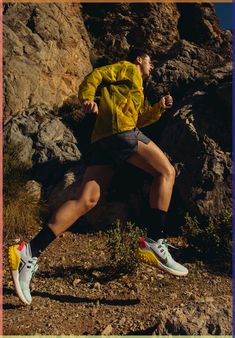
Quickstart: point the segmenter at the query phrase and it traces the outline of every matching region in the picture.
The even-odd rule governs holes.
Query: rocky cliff
[[[25,111],[29,108],[44,105],[51,107],[58,107],[62,105],[65,99],[77,93],[79,85],[87,73],[92,69],[89,56],[89,50],[91,46],[81,15],[79,5],[77,4],[43,4],[39,5],[31,4],[22,4],[18,3],[10,6],[5,5],[4,18],[3,22],[4,42],[3,56],[4,62],[4,87],[5,93],[4,112],[6,118],[11,117]]]
[[[131,45],[149,47],[155,67],[151,77],[146,84],[146,94],[151,102],[155,102],[162,95],[169,91],[174,98],[174,106],[160,121],[144,131],[167,152],[177,170],[176,184],[171,209],[176,225],[180,224],[186,212],[202,217],[215,214],[231,207],[231,106],[232,66],[231,62],[232,40],[231,31],[221,29],[212,4],[135,3],[97,4],[21,4],[4,5],[3,37],[4,41],[4,104],[5,142],[20,142],[24,144],[23,159],[33,161],[32,178],[41,182],[44,190],[49,191],[51,208],[58,206],[62,201],[74,195],[76,185],[80,182],[84,167],[82,163],[72,167],[63,180],[58,182],[64,173],[65,163],[78,160],[83,149],[80,145],[88,124],[85,120],[76,123],[71,119],[65,118],[63,112],[74,112],[74,106],[67,101],[76,95],[80,84],[86,74],[90,72],[93,66],[98,66],[124,58]],[[149,178],[128,167],[117,174],[109,192],[100,203],[87,217],[90,223],[100,225],[112,222],[115,217],[141,219],[145,208],[149,187]],[[134,174],[127,177],[134,177],[120,190],[120,182],[125,180],[129,171]],[[57,180],[49,180],[55,171]],[[64,194],[58,193],[59,189],[64,189]]]

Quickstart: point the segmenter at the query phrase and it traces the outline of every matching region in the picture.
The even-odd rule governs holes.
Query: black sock
[[[167,212],[163,211],[159,209],[150,209],[148,227],[148,237],[149,237],[154,240],[156,240],[160,238],[164,238],[165,237],[165,233],[166,221]]]
[[[56,236],[53,232],[48,226],[44,226],[42,230],[31,240],[29,244],[30,244],[32,255],[34,257],[39,257],[39,256],[46,248],[56,237]]]

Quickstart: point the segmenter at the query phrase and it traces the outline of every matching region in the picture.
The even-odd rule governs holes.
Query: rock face
[[[176,4],[169,4],[147,3],[144,5],[136,3],[119,3],[115,4],[83,4],[82,11],[84,17],[84,21],[90,34],[93,45],[96,50],[96,56],[103,56],[110,60],[118,59],[123,56],[123,52],[133,46],[145,46],[153,50],[158,54],[165,53],[179,38],[179,33],[177,27],[178,21],[180,14],[177,8]]]
[[[218,52],[219,45],[223,44],[220,53],[225,49],[226,44],[231,54],[231,42],[227,45],[227,38],[223,38],[227,33],[221,30],[213,5],[209,4],[176,4],[144,3],[146,4],[134,3],[98,4],[82,4],[82,11],[85,23],[95,50],[95,58],[104,56],[104,60],[108,60],[112,61],[120,59],[131,46],[146,47],[153,53],[155,59],[163,57],[177,41],[184,40],[200,45],[211,44],[216,46]],[[188,28],[190,24],[190,31]]]
[[[199,217],[214,215],[225,209],[231,210],[231,110],[232,66],[231,62],[232,40],[231,30],[221,30],[212,4],[168,4],[152,3],[140,4],[136,3],[94,4],[81,4],[73,4],[23,4],[5,5],[4,20],[4,90],[6,126],[5,131],[5,142],[22,141],[25,145],[22,158],[33,161],[34,166],[56,159],[60,162],[76,160],[80,158],[79,148],[74,137],[77,126],[72,122],[69,129],[57,112],[67,98],[76,94],[79,85],[85,76],[91,69],[91,64],[98,65],[124,58],[131,45],[146,47],[150,50],[155,67],[151,77],[145,84],[147,96],[152,104],[169,91],[174,98],[174,105],[157,124],[148,127],[145,131],[169,156],[178,171],[171,210],[173,214],[182,218],[188,212]],[[95,224],[109,223],[120,212],[123,218],[140,218],[145,207],[150,185],[149,179],[145,176],[140,178],[136,170],[128,167],[128,184],[122,184],[127,179],[126,168],[115,176],[111,188],[97,207],[88,217],[90,223]],[[68,198],[75,198],[84,168],[81,164],[76,175],[68,174],[57,187],[52,187],[51,204],[52,210]],[[192,29],[188,30],[188,21]]]
[[[196,306],[194,305],[188,305],[182,309],[178,308],[177,310],[171,312],[171,316],[169,313],[164,313],[160,320],[160,324],[153,334],[156,335],[161,334],[166,335],[170,334],[179,335],[221,335],[222,332],[230,333],[230,328],[226,321],[221,320],[225,313],[228,314],[224,306],[220,307],[215,307],[214,301],[213,297],[208,297],[206,302],[203,301]],[[224,304],[228,303],[230,297],[221,297]]]
[[[213,89],[205,88],[205,91],[196,91],[181,101],[181,107],[173,113],[172,117],[165,128],[160,141],[161,147],[167,151],[176,167],[178,176],[176,182],[176,188],[184,205],[183,209],[187,209],[190,213],[198,216],[207,215],[213,216],[217,214],[219,210],[231,210],[232,205],[231,196],[231,180],[232,176],[231,149],[231,139],[225,137],[226,133],[230,128],[230,122],[228,117],[224,117],[220,112],[224,110],[224,105],[219,103],[216,93],[218,86]],[[213,126],[211,123],[214,117]],[[220,134],[216,133],[220,130]]]
[[[5,128],[5,136],[6,142],[13,143],[20,143],[22,146],[21,160],[28,162],[33,161],[33,163],[43,163],[57,158],[60,162],[67,161],[77,161],[80,157],[80,152],[77,146],[77,141],[72,133],[62,122],[60,117],[55,115],[54,113],[41,105],[36,108],[27,110],[25,112],[14,117],[9,121]]]
[[[4,71],[4,116],[7,118],[34,106],[46,105],[50,107],[56,107],[61,106],[66,98],[77,94],[78,88],[85,75],[91,71],[91,67],[89,55],[90,42],[80,14],[79,4],[23,4],[17,3],[13,5],[5,5],[4,18],[3,37],[4,51],[3,49]]]

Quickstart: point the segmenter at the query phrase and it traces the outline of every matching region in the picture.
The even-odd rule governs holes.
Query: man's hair
[[[135,62],[138,56],[139,57],[145,57],[149,55],[149,51],[147,49],[141,48],[133,48],[131,49],[130,49],[126,60],[130,62],[135,63]]]

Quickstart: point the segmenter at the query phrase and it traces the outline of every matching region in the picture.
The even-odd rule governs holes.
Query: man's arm
[[[147,102],[145,102],[144,108],[142,113],[140,114],[138,118],[137,127],[142,128],[151,124],[159,120],[162,115],[165,111],[167,109],[171,108],[173,104],[173,99],[170,94],[162,97],[159,101],[152,106]]]
[[[98,114],[98,107],[94,100],[96,92],[97,89],[99,85],[105,77],[105,75],[108,71],[110,66],[106,66],[98,68],[97,68],[93,71],[87,76],[86,77],[80,86],[78,96],[78,98],[82,105],[84,110],[84,113],[94,113]]]

